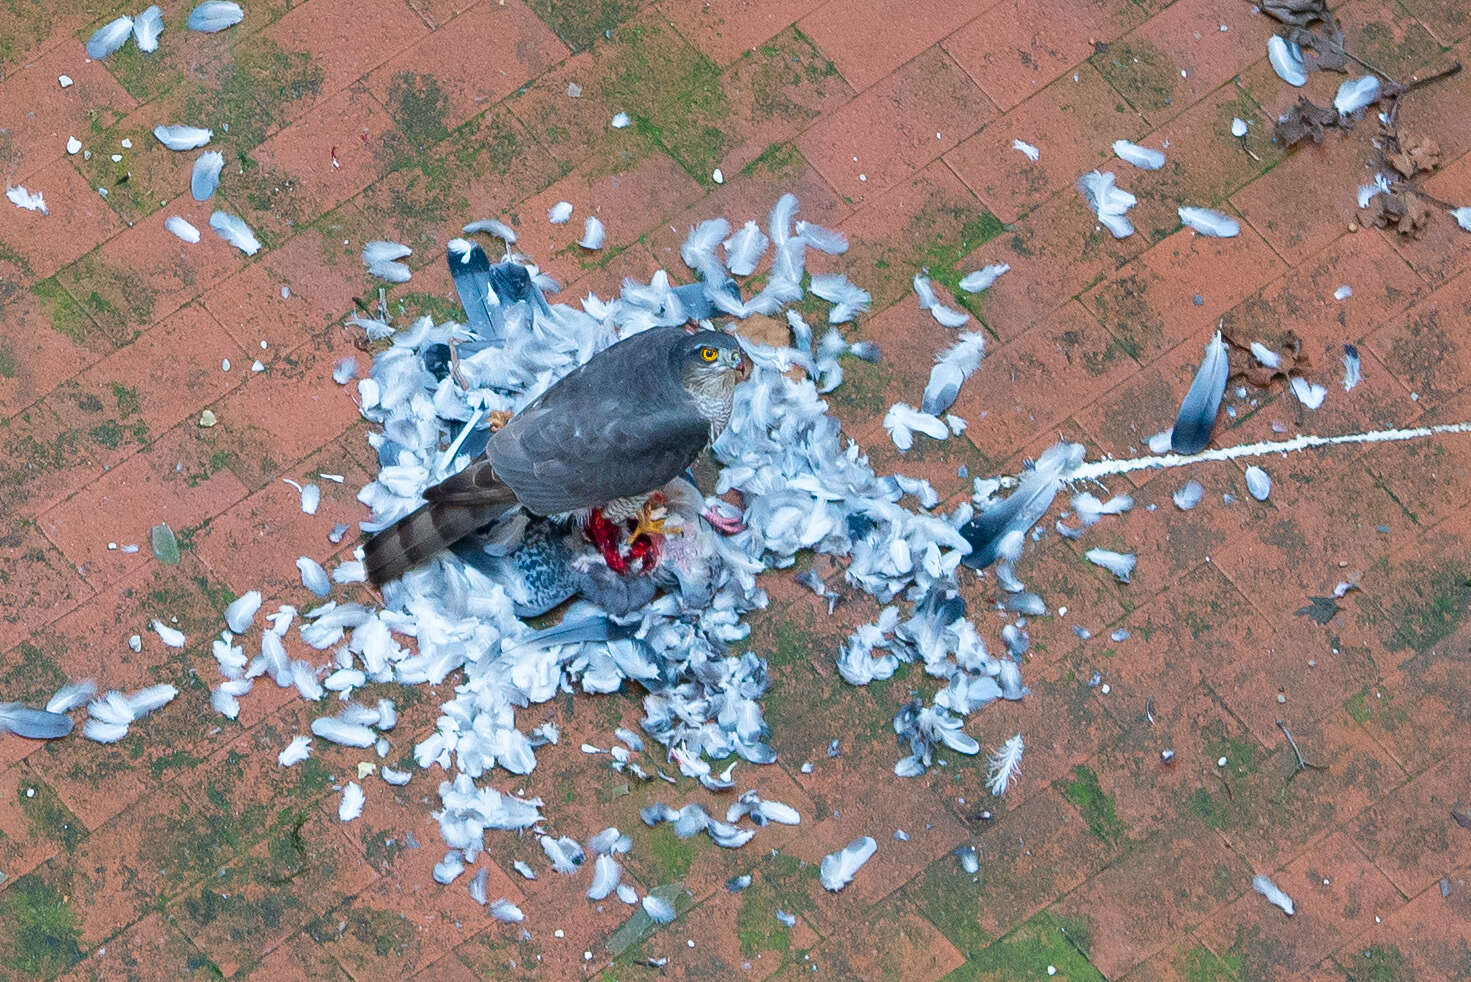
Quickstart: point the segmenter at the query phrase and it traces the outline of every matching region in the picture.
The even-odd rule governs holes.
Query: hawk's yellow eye
[[[703,361],[708,362],[712,362],[716,360],[718,354],[715,348],[706,346],[700,349],[699,354]]]

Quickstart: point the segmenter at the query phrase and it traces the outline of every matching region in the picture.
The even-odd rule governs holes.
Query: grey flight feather
[[[1217,331],[1207,347],[1204,359],[1182,403],[1171,437],[1171,449],[1178,454],[1194,454],[1203,450],[1210,442],[1229,374],[1229,360],[1221,332]]]

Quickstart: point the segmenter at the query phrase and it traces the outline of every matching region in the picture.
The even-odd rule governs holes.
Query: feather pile
[[[790,565],[802,550],[844,557],[846,582],[890,610],[838,656],[839,672],[860,685],[902,661],[918,660],[942,685],[932,704],[910,703],[893,722],[910,751],[899,772],[920,773],[940,750],[975,755],[980,747],[961,729],[965,716],[994,700],[1025,695],[1015,656],[991,657],[958,599],[957,568],[973,546],[960,528],[972,515],[968,503],[949,515],[931,514],[939,499],[928,483],[901,475],[880,476],[827,410],[822,393],[841,383],[843,358],[877,358],[877,350],[830,330],[817,343],[802,316],[787,310],[790,345],[743,343],[754,367],[713,450],[720,469],[713,493],[739,492],[746,505],[741,532],[717,535],[702,518],[707,500],[686,481],[669,484],[671,520],[686,532],[666,537],[662,561],[645,577],[578,578],[576,557],[594,554],[580,535],[547,520],[513,520],[386,585],[381,609],[333,599],[332,585],[362,580],[362,563],[350,559],[330,571],[321,605],[301,613],[283,607],[261,628],[257,593],[231,603],[215,653],[224,677],[216,707],[230,709],[255,680],[293,689],[309,701],[337,697],[309,728],[317,739],[389,753],[392,708],[353,701],[366,685],[455,683],[434,730],[412,748],[418,769],[442,769],[437,816],[447,852],[435,875],[445,883],[474,866],[490,830],[528,830],[542,820],[542,802],[496,789],[497,782],[535,769],[537,748],[557,738],[554,729],[518,725],[518,710],[571,692],[608,693],[630,685],[643,692],[642,732],[605,751],[613,768],[639,781],[656,777],[624,748],[648,741],[673,769],[711,789],[732,788],[737,767],[775,761],[761,704],[770,680],[760,651],[729,652],[750,633],[743,615],[768,603],[757,574]],[[353,317],[373,337],[387,342],[356,387],[379,473],[358,495],[374,512],[364,531],[381,529],[419,506],[424,490],[483,449],[487,413],[518,411],[560,377],[618,339],[656,326],[715,316],[777,315],[804,295],[806,250],[840,253],[847,243],[838,233],[797,220],[798,199],[783,194],[763,229],[714,219],[692,229],[680,256],[698,279],[679,286],[661,269],[647,282],[628,280],[614,299],[587,296],[579,307],[547,301],[539,269],[511,261],[490,266],[477,246],[451,244],[448,260],[462,298],[481,301],[481,317],[437,323],[427,316],[403,326]],[[799,822],[795,809],[745,794],[719,819],[696,806],[652,811],[644,820],[673,822],[679,835],[706,834],[722,846],[740,846],[763,824]],[[1077,461],[1067,445],[1049,453],[1008,505],[1008,527],[1030,527]],[[541,839],[553,868],[592,866],[594,893],[636,902],[610,860],[581,863],[575,840]],[[813,293],[832,304],[828,320],[840,322],[866,310],[869,295],[840,276],[813,275]],[[934,398],[950,397],[982,358],[981,335],[967,335],[939,360],[946,370]],[[838,890],[873,852],[871,838],[825,860],[824,884]],[[938,415],[906,408],[892,428],[944,438],[952,429]],[[580,594],[557,625],[537,631],[523,619]],[[745,298],[731,275],[763,273],[761,292]],[[299,569],[314,592],[323,593],[316,566],[304,557]],[[644,909],[657,920],[670,902],[649,896]],[[1011,628],[1008,651],[1025,651],[1025,641]]]

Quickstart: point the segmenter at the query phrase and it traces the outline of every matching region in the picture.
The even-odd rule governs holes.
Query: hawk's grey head
[[[718,434],[729,418],[735,386],[749,374],[751,364],[735,337],[720,331],[699,330],[680,338],[672,354],[673,364],[683,384],[693,397],[701,414],[711,421],[714,435]]]

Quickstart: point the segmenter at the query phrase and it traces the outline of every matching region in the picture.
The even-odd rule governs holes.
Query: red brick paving
[[[353,497],[373,463],[349,388],[329,381],[339,358],[368,363],[342,319],[378,299],[356,256],[368,237],[413,245],[414,282],[388,292],[395,313],[454,299],[436,256],[464,221],[497,216],[520,224],[522,248],[577,295],[679,264],[684,230],[712,214],[759,221],[782,190],[797,190],[805,218],[843,229],[854,248],[811,267],[844,271],[874,294],[874,309],[848,330],[885,347],[883,368],[854,365],[832,408],[882,468],[900,467],[963,495],[971,475],[1010,470],[1063,434],[1097,454],[1132,455],[1167,424],[1213,327],[1275,343],[1294,333],[1330,396],[1315,414],[1275,387],[1231,395],[1220,443],[1471,418],[1471,239],[1440,214],[1418,241],[1361,225],[1353,195],[1378,164],[1368,123],[1287,154],[1270,141],[1271,119],[1295,100],[1263,57],[1272,24],[1241,3],[991,2],[402,0],[246,4],[246,22],[215,37],[183,31],[187,3],[168,3],[160,52],[86,60],[79,41],[116,12],[27,3],[0,30],[0,149],[9,182],[45,192],[49,217],[0,206],[0,676],[4,697],[40,701],[64,679],[95,676],[111,687],[174,682],[181,697],[118,745],[0,739],[0,964],[27,977],[336,979],[636,976],[638,959],[667,956],[669,977],[1042,978],[1213,979],[1463,978],[1471,836],[1450,814],[1466,807],[1469,477],[1461,437],[1262,460],[1275,485],[1268,503],[1247,499],[1239,463],[1129,476],[1136,511],[1024,558],[1026,581],[1068,616],[1033,620],[1028,699],[977,712],[966,729],[989,748],[1021,730],[1029,743],[1020,785],[998,802],[968,759],[898,783],[887,725],[913,677],[852,691],[835,676],[830,652],[869,606],[844,607],[832,624],[814,597],[773,581],[781,612],[752,617],[757,649],[774,653],[767,716],[782,763],[747,775],[767,796],[797,805],[804,819],[730,853],[698,838],[680,860],[668,830],[640,831],[638,806],[708,797],[663,785],[631,788],[575,746],[639,717],[636,699],[543,708],[566,736],[518,786],[547,798],[551,826],[577,836],[615,822],[636,832],[625,875],[642,890],[677,880],[695,903],[676,923],[614,956],[603,945],[629,914],[615,898],[590,906],[577,881],[506,873],[535,841],[488,836],[491,893],[523,903],[530,933],[489,920],[458,884],[438,886],[433,778],[371,789],[363,818],[341,826],[335,806],[359,756],[321,745],[311,762],[283,771],[273,757],[318,711],[263,679],[232,723],[207,708],[216,670],[206,644],[231,593],[264,584],[273,598],[302,602],[293,557],[339,555],[324,532],[364,514]],[[993,260],[1015,267],[971,306],[990,335],[988,357],[955,406],[971,425],[964,437],[900,456],[876,421],[891,400],[918,401],[932,354],[951,338],[915,306],[909,277],[926,266],[940,285]],[[1456,2],[1363,0],[1337,9],[1350,50],[1404,80],[1471,58],[1471,20]],[[1463,74],[1407,97],[1399,119],[1443,149],[1427,193],[1471,205],[1471,78]],[[191,155],[166,152],[147,133],[159,121],[209,124],[228,161],[219,197],[200,205],[183,191]],[[1112,169],[1139,198],[1130,239],[1100,231],[1072,183],[1091,168]],[[822,891],[811,865],[860,833],[879,839],[878,856],[842,894]],[[1174,207],[1188,202],[1238,213],[1242,235],[1220,242],[1178,229]],[[266,246],[248,259],[206,228],[216,206],[242,215]],[[1092,545],[1138,552],[1139,572],[1126,587],[1081,559]],[[404,707],[399,752],[432,729],[443,687]],[[1111,156],[1117,137],[1167,148],[1164,170],[1138,172]],[[1362,585],[1322,627],[1293,611],[1355,576]],[[184,562],[165,568],[150,556],[148,528],[163,520],[182,534]],[[1299,904],[1290,920],[1249,889],[1253,872],[1269,873]],[[589,214],[608,224],[609,250],[588,256],[572,244]],[[1349,394],[1338,383],[1343,343],[1358,344],[1366,381]],[[304,516],[283,476],[324,488],[319,514]],[[1206,502],[1180,513],[1170,497],[1191,476],[1206,485]],[[174,616],[189,646],[165,650],[148,626]],[[546,225],[545,209],[564,198],[578,208],[569,227]],[[188,246],[163,229],[175,213],[204,231]],[[950,850],[974,844],[982,871],[966,877]],[[1312,77],[1305,93],[1329,99],[1339,76]],[[1320,768],[1300,769],[1278,720]],[[1244,148],[1226,135],[1233,115],[1252,124]],[[743,895],[722,886],[741,871],[756,881]],[[972,590],[983,635],[998,624]],[[1041,148],[1035,164],[1010,147],[1016,138]],[[64,155],[74,134],[94,156]]]

